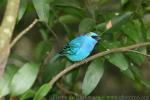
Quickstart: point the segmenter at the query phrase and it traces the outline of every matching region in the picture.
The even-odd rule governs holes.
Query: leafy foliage
[[[100,35],[102,39],[100,41],[97,45],[94,52],[108,51],[115,48],[126,46],[133,44],[139,43],[150,40],[150,4],[149,0],[136,0],[136,4],[134,0],[122,0],[118,1],[112,0],[58,0],[21,0],[20,7],[18,14],[17,25],[17,33],[20,27],[22,30],[23,24],[21,23],[31,22],[32,19],[38,18],[40,21],[33,32],[28,33],[32,43],[28,42],[30,44],[36,44],[30,49],[25,43],[18,49],[19,41],[18,43],[11,52],[11,55],[16,54],[22,57],[15,58],[13,57],[9,59],[4,77],[0,79],[0,97],[3,97],[7,95],[12,96],[17,96],[20,100],[31,99],[36,100],[40,100],[43,98],[48,98],[52,96],[57,96],[66,94],[69,95],[83,95],[93,95],[99,86],[103,85],[104,80],[110,81],[106,79],[102,80],[102,78],[109,78],[113,76],[118,77],[118,81],[121,77],[126,77],[122,80],[132,81],[132,84],[127,85],[133,85],[135,90],[136,91],[134,95],[136,95],[150,88],[149,84],[150,80],[143,78],[147,71],[141,71],[143,66],[146,70],[148,65],[143,65],[147,60],[146,56],[141,53],[148,55],[150,51],[149,47],[145,47],[133,50],[140,53],[129,51],[130,52],[117,53],[111,54],[99,59],[94,60],[89,63],[83,65],[83,69],[77,69],[68,73],[67,75],[60,79],[59,83],[51,87],[48,83],[51,79],[61,71],[68,66],[73,63],[66,60],[66,58],[62,57],[52,64],[50,63],[50,59],[60,50],[67,41],[72,39],[77,36],[89,32],[93,31]],[[0,8],[4,9],[2,5],[5,5],[5,0],[0,0]],[[105,76],[106,72],[107,74],[107,68],[110,73]],[[20,51],[24,51],[23,54],[19,55]],[[149,93],[142,93],[149,96],[150,90]],[[27,53],[28,49],[33,52]],[[111,69],[116,69],[114,73]],[[107,86],[105,90],[110,90]],[[104,68],[106,68],[106,70],[104,73]],[[110,86],[114,84],[109,83]],[[100,92],[104,95],[103,91]],[[118,76],[115,76],[117,72]],[[118,93],[123,92],[119,91]]]
[[[29,89],[33,84],[37,76],[38,72],[38,68],[37,66],[39,65],[32,63],[28,63],[26,64],[21,68],[20,68],[16,74],[14,76],[11,82],[10,87],[12,95],[18,95],[23,93]]]
[[[45,84],[43,85],[42,85],[36,93],[34,99],[35,100],[40,100],[50,91],[51,87],[49,84]]]
[[[104,72],[104,70],[103,66],[104,68],[103,61],[98,59],[96,60],[94,60],[89,66],[85,75],[85,77],[83,81],[82,88],[82,90],[85,95],[89,95],[94,89],[97,85],[101,78]]]

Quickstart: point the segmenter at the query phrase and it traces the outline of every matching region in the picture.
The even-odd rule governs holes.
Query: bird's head
[[[98,41],[99,40],[101,39],[100,36],[93,32],[90,32],[86,34],[88,36]]]

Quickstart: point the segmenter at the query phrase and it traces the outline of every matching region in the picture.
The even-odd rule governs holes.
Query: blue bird
[[[94,48],[96,44],[100,38],[99,37],[96,33],[92,32],[90,32],[86,34],[81,36],[77,37],[69,42],[59,53],[58,55],[53,58],[56,59],[60,56],[66,56],[69,60],[74,61],[81,61],[88,57]]]

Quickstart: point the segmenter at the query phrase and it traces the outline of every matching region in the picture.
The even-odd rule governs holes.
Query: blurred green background
[[[102,39],[97,45],[94,51],[91,55],[103,51],[115,48],[131,45],[133,44],[145,42],[150,40],[150,0],[80,0],[21,0],[20,6],[15,29],[12,40],[18,35],[19,31],[20,32],[26,28],[34,19],[38,18],[41,21],[18,41],[11,51],[5,73],[4,78],[0,82],[0,97],[10,98],[10,96],[16,97],[18,99],[23,100],[43,97],[44,92],[46,95],[45,100],[53,96],[60,96],[65,95],[70,96],[81,96],[86,95],[95,96],[118,95],[150,95],[150,58],[141,54],[136,53],[132,52],[116,53],[99,58],[85,64],[81,67],[77,69],[72,71],[68,74],[62,77],[51,89],[47,95],[46,87],[42,93],[37,93],[37,92],[41,86],[49,81],[57,74],[66,67],[74,63],[62,57],[54,64],[49,63],[50,59],[60,50],[64,47],[66,43],[77,36],[93,31],[100,35]],[[4,13],[7,2],[7,0],[0,0],[0,20],[1,22]],[[148,55],[150,52],[150,47],[143,47],[134,50]],[[106,26],[110,20],[112,22],[112,26],[109,30]],[[49,54],[49,59],[47,63],[41,66],[44,63],[45,59]]]

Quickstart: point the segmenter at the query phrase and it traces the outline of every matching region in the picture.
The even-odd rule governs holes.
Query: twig
[[[11,48],[15,45],[18,40],[24,35],[32,28],[36,25],[35,24],[40,20],[36,19],[30,24],[30,25],[16,36],[15,39],[11,42],[10,47]]]
[[[52,7],[51,9],[50,9],[56,18],[57,21],[64,27],[65,31],[69,34],[69,30],[66,24],[65,24],[60,21],[58,16],[53,9]]]
[[[41,75],[43,72],[43,67],[48,64],[49,59],[53,56],[52,55],[54,52],[55,51],[53,47],[50,52],[47,52],[47,55],[43,61],[43,63],[41,63],[41,65],[39,67],[38,80],[39,83],[42,83],[42,79]]]
[[[135,50],[129,50],[127,51],[132,52],[145,56],[150,57],[150,55],[148,54],[143,53]]]
[[[44,23],[46,27],[52,34],[55,38],[58,44],[59,44],[59,39],[57,35],[52,29],[53,28],[49,27],[50,26],[46,23]]]
[[[150,42],[143,42],[145,43],[141,43],[129,46],[118,48],[116,48],[109,50],[101,52],[89,57],[86,59],[80,62],[74,64],[68,67],[67,67],[62,71],[56,75],[53,79],[49,81],[50,86],[52,86],[63,76],[67,73],[71,71],[76,68],[77,68],[81,65],[83,65],[83,64],[95,59],[99,57],[100,57],[113,53],[121,52],[125,52],[131,49],[139,48],[142,47],[150,45]]]
[[[62,93],[67,95],[68,93],[68,95],[79,96],[79,94],[75,93],[71,91],[70,91],[63,86],[63,84],[58,83],[56,84],[58,88],[62,91]]]

